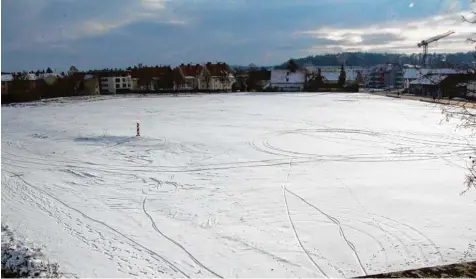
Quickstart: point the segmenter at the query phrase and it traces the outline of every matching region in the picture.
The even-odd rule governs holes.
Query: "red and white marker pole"
[[[140,125],[138,121],[136,124],[136,136],[140,136]]]

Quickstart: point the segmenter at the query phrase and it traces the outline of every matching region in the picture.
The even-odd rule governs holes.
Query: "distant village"
[[[308,66],[299,66],[292,58],[285,66],[270,68],[261,68],[254,66],[238,68],[232,68],[226,63],[182,64],[174,68],[170,66],[145,66],[141,64],[125,69],[108,69],[81,71],[72,65],[68,72],[58,73],[49,68],[45,70],[13,73],[1,73],[1,84],[2,103],[24,102],[49,98],[87,95],[140,93],[185,93],[200,92],[205,93],[224,92],[347,92],[396,90],[400,93],[404,93],[424,96],[449,97],[458,97],[470,99],[476,99],[475,89],[476,80],[474,71],[465,71],[449,68],[423,68],[395,63],[381,64],[370,67],[354,67],[346,65],[322,67]]]

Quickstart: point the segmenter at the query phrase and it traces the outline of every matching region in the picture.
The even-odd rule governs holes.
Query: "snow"
[[[8,82],[13,80],[13,76],[10,74],[2,74],[1,77],[1,81],[4,82]]]
[[[417,85],[438,85],[449,76],[445,75],[428,75],[417,79],[410,82],[410,84]]]
[[[304,83],[306,78],[306,73],[302,71],[291,72],[290,70],[274,69],[271,72],[271,83],[273,84],[300,83]]]
[[[444,75],[455,74],[459,72],[462,72],[455,69],[448,69],[444,68],[434,69],[423,68],[419,69],[415,68],[404,69],[404,79],[416,79],[420,78],[429,74],[435,74]]]
[[[443,117],[440,108],[428,103],[363,94],[321,93],[239,94],[190,95],[147,97],[101,97],[96,100],[66,99],[62,101],[2,108],[2,218],[15,232],[44,247],[44,254],[57,260],[62,269],[79,277],[326,277],[346,277],[476,259],[468,247],[475,244],[475,191],[461,195],[468,160],[476,143],[469,131],[456,129],[457,121],[440,123]],[[141,137],[135,137],[136,121],[140,123]]]

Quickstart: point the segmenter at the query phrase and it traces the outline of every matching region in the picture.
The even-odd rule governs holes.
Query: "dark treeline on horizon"
[[[345,53],[336,53],[313,55],[301,58],[293,58],[299,66],[304,66],[308,65],[317,66],[339,66],[343,64],[347,66],[363,67],[367,67],[380,64],[393,63],[407,64],[416,65],[420,64],[422,54],[403,54],[387,53],[365,52],[349,52]],[[430,66],[435,67],[449,67],[457,65],[471,65],[476,57],[476,52],[472,52],[448,53],[432,53],[428,54],[428,61]],[[287,62],[283,62],[279,67],[287,64]]]

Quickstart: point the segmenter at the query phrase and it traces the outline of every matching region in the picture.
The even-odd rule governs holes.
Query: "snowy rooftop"
[[[415,79],[419,78],[428,74],[455,74],[460,72],[462,72],[455,69],[446,68],[434,69],[423,68],[419,69],[415,68],[409,68],[404,70],[404,79]]]
[[[11,74],[3,74],[1,78],[2,81],[12,81],[13,79],[13,75]],[[37,80],[38,78],[35,74],[31,73],[27,73],[25,76],[25,79],[28,80]]]
[[[10,74],[2,74],[1,77],[1,81],[11,81],[13,80],[13,76]]]
[[[334,71],[330,72],[326,71],[321,71],[321,75],[330,81],[337,81],[340,75],[340,70],[338,71]],[[358,73],[360,70],[347,69],[345,70],[346,74],[346,80],[356,80]]]
[[[305,83],[306,76],[305,72],[300,71],[294,72],[294,73],[288,70],[278,69],[273,69],[271,72],[271,82],[272,84],[285,83]]]
[[[437,85],[442,81],[448,77],[447,75],[427,75],[419,78],[410,82],[410,84],[415,85]]]

